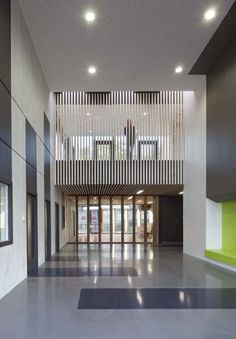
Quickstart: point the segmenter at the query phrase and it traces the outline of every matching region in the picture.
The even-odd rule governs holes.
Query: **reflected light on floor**
[[[124,250],[124,260],[128,260],[128,247],[129,246],[125,245]]]
[[[154,259],[154,254],[153,250],[150,250],[148,256],[149,259],[152,260]]]
[[[141,259],[141,249],[140,244],[137,244],[136,251],[136,259],[139,260]]]
[[[130,275],[128,275],[127,280],[128,278],[128,282],[131,286],[132,282],[132,279]]]
[[[153,272],[152,264],[150,263],[148,263],[148,268],[147,266],[148,270],[148,273],[150,274],[154,273]]]
[[[143,305],[143,299],[140,291],[137,291],[136,295],[138,303],[141,305]]]
[[[185,296],[184,291],[179,291],[179,299],[182,304],[183,304],[185,300]]]

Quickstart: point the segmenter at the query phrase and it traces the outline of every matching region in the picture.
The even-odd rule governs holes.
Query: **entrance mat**
[[[121,289],[114,288],[102,289],[97,288],[95,289],[81,289],[78,309],[236,309],[236,289],[228,288],[224,289],[216,288],[167,288],[133,289],[119,288]]]
[[[95,269],[93,268],[75,268],[71,267],[73,268],[40,268],[29,273],[30,278],[31,277],[89,277],[100,276],[98,277],[113,276],[117,276],[115,277],[122,276],[120,277],[127,276],[138,276],[137,272],[134,268],[124,267],[99,267]]]

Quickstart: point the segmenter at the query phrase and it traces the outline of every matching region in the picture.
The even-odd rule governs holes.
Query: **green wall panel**
[[[222,202],[222,248],[225,249],[232,249],[236,250],[236,201],[229,201],[227,202]]]

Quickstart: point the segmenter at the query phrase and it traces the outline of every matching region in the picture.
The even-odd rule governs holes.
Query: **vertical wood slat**
[[[145,93],[136,93],[127,92],[98,93],[90,95],[84,92],[65,92],[56,94],[56,152],[55,157],[59,162],[56,167],[56,183],[64,185],[91,184],[159,184],[181,184],[183,179],[184,139],[183,116],[183,92],[173,92]],[[104,160],[106,150],[102,146],[103,160],[98,161],[90,156],[95,153],[90,147],[94,147],[96,134],[98,135],[97,140],[104,141],[107,145],[112,139],[121,155],[121,160],[116,160],[114,146],[112,150],[112,156],[109,161]],[[127,145],[122,130],[127,123],[128,118],[138,131],[136,135],[136,143],[134,147],[131,162],[123,159],[123,154]],[[152,149],[157,141],[159,149],[157,159],[152,160]],[[111,120],[101,112],[108,104],[111,111]],[[144,160],[138,159],[138,148],[143,142]],[[93,115],[86,120],[86,111],[89,107],[93,109]],[[84,160],[80,159],[81,147],[84,148]],[[94,120],[97,112],[102,115],[102,119]],[[147,110],[146,123],[142,114]],[[133,128],[130,132],[131,142],[133,138]],[[93,131],[90,136],[95,140],[91,141],[89,132]],[[124,114],[123,123],[121,121],[122,114]]]

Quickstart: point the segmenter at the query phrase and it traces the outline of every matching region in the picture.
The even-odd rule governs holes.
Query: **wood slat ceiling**
[[[143,195],[175,195],[179,194],[179,192],[183,191],[183,185],[57,185],[56,187],[60,190],[70,195],[82,195],[89,196],[96,195],[101,196],[124,195],[134,195],[140,190],[144,190]]]

